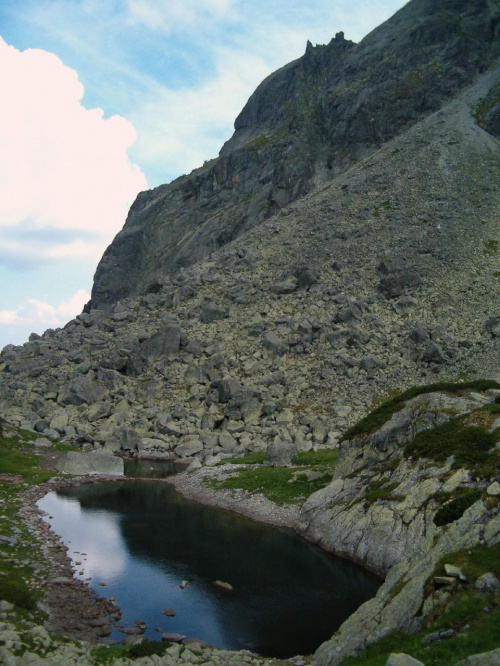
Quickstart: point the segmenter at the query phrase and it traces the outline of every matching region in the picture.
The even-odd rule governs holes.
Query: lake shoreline
[[[68,549],[61,536],[54,532],[44,518],[44,512],[37,506],[37,502],[48,493],[71,487],[108,482],[126,482],[139,480],[133,477],[101,475],[54,478],[37,486],[32,486],[23,493],[19,513],[40,547],[47,567],[45,575],[46,585],[42,606],[48,617],[43,626],[52,633],[96,644],[105,642],[108,628],[114,621],[120,610],[113,600],[100,595],[91,589],[87,583],[74,577],[75,569],[67,553]],[[227,465],[222,468],[202,468],[205,474],[185,472],[163,478],[149,478],[141,480],[169,483],[185,498],[212,507],[234,512],[270,526],[297,531],[299,511],[298,506],[280,506],[269,500],[263,495],[246,492],[218,490],[201,485],[204,476],[218,476],[223,470],[227,471]],[[276,664],[290,662],[287,660],[274,660]],[[242,465],[231,465],[237,470]]]
[[[280,528],[288,528],[298,533],[300,510],[299,505],[280,505],[268,499],[264,494],[251,492],[243,490],[230,490],[216,489],[204,483],[205,479],[212,479],[228,471],[249,467],[249,465],[228,464],[220,467],[204,467],[192,472],[187,472],[166,478],[165,481],[175,486],[176,490],[184,497],[202,504],[216,508],[237,513],[256,521]]]

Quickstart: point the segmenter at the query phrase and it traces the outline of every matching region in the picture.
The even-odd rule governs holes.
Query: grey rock
[[[308,289],[317,283],[319,279],[320,275],[320,271],[318,267],[304,266],[300,266],[295,270],[294,275],[297,281],[297,286],[301,289]]]
[[[283,355],[289,351],[289,346],[286,341],[281,338],[275,333],[271,331],[267,331],[264,335],[262,345],[263,343],[263,347],[267,349],[274,354],[279,355]]]
[[[60,433],[59,432],[55,430],[50,428],[46,428],[41,434],[50,439],[55,440],[59,439],[60,435]]]
[[[291,279],[280,282],[271,284],[268,289],[272,292],[279,295],[284,294],[291,294],[297,289],[298,285],[296,279]]]
[[[169,642],[180,643],[184,638],[185,640],[186,636],[179,633],[172,632],[170,633],[163,633],[161,639],[162,637],[162,641],[167,642]]]
[[[427,329],[421,324],[417,324],[410,334],[410,339],[417,344],[427,343],[430,339],[430,335]]]
[[[491,593],[492,592],[496,592],[500,590],[500,581],[493,573],[489,572],[479,577],[476,582],[474,587],[479,590],[485,592]]]
[[[219,444],[222,448],[225,453],[229,453],[233,452],[237,445],[237,441],[230,433],[226,432],[221,432],[219,435]]]
[[[178,457],[183,458],[191,457],[192,456],[203,451],[203,443],[198,437],[194,436],[186,436],[181,439],[179,443],[175,448],[175,452]]]
[[[164,323],[156,333],[147,340],[141,344],[139,352],[142,357],[147,359],[156,358],[164,356],[173,356],[177,355],[180,349],[181,334],[181,330],[180,326],[174,323]]]
[[[404,653],[394,653],[389,656],[385,666],[425,666],[422,662]]]
[[[221,403],[227,403],[237,395],[240,390],[241,392],[242,386],[237,380],[233,379],[225,379],[220,381],[217,385],[218,395],[218,401]]]
[[[500,482],[496,481],[494,482],[488,486],[487,490],[487,494],[494,497],[499,497],[500,495]]]
[[[53,443],[52,441],[46,438],[37,438],[33,443],[35,447],[48,448],[52,447]]]
[[[50,424],[48,420],[42,419],[44,420],[38,420],[34,425],[34,430],[37,432],[42,432],[48,428]]]
[[[421,357],[424,362],[440,364],[445,362],[446,358],[442,351],[436,343],[430,340],[425,347],[422,353]]]
[[[116,428],[113,434],[113,441],[117,442],[120,449],[126,451],[132,451],[136,450],[141,446],[142,440],[141,435],[134,428]]]
[[[458,578],[461,581],[466,583],[467,579],[463,572],[460,568],[453,565],[445,564],[444,567],[446,575],[446,576]]]
[[[227,311],[222,305],[212,302],[208,302],[203,305],[201,315],[201,321],[206,324],[225,319],[228,315]]]
[[[275,467],[288,467],[292,466],[294,458],[297,456],[297,451],[296,446],[288,442],[279,441],[270,444],[267,449],[265,459],[263,465]]]
[[[454,666],[500,666],[500,649],[495,649],[495,650],[470,656],[465,659],[455,663]]]
[[[123,460],[114,456],[95,453],[66,452],[62,454],[57,463],[57,469],[61,472],[76,475],[83,475],[102,474],[107,475],[120,476],[124,474],[124,465]]]
[[[61,406],[91,404],[97,402],[103,399],[107,392],[105,388],[99,383],[87,377],[76,377],[60,388],[57,398],[58,402]]]

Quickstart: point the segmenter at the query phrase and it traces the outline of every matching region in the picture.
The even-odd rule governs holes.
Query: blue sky
[[[39,332],[62,325],[79,312],[89,296],[94,270],[103,251],[124,223],[128,209],[138,192],[169,181],[216,156],[223,142],[231,136],[235,117],[260,81],[277,68],[302,55],[307,41],[326,44],[339,30],[356,42],[405,4],[402,0],[4,0],[0,5],[0,85],[3,92],[0,113],[0,284],[0,345],[24,342],[31,331]]]

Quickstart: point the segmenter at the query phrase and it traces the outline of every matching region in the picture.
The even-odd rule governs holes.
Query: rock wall
[[[393,631],[414,629],[432,609],[438,595],[429,594],[429,582],[437,564],[445,555],[482,544],[493,545],[500,542],[500,518],[498,502],[488,503],[487,498],[497,492],[497,485],[477,472],[473,466],[456,466],[453,455],[441,463],[405,456],[405,445],[413,441],[417,433],[435,428],[453,418],[473,414],[469,422],[485,423],[481,411],[500,391],[466,392],[459,396],[436,393],[423,394],[409,400],[380,428],[368,435],[359,435],[342,445],[334,480],[326,487],[311,496],[301,508],[301,530],[304,535],[330,551],[359,563],[387,577],[374,599],[364,604],[315,655],[314,664],[334,666]],[[434,521],[439,507],[465,489],[480,488],[484,496],[444,527]],[[496,420],[490,416],[490,424]]]

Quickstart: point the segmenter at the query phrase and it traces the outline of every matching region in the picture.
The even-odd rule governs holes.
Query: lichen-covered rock
[[[75,405],[77,406],[85,404],[89,405],[102,400],[108,391],[98,382],[86,377],[76,377],[60,388],[57,398],[58,403],[62,406]]]
[[[67,452],[62,454],[57,464],[57,469],[61,472],[69,474],[78,475],[97,474],[119,476],[124,475],[124,464],[122,459],[115,456],[102,454],[95,452],[89,453]]]
[[[294,458],[297,456],[297,450],[295,446],[288,442],[279,441],[273,443],[268,446],[264,462],[264,465],[274,467],[290,467]]]

